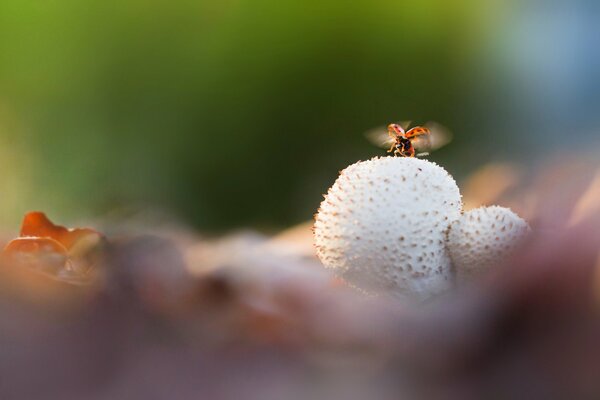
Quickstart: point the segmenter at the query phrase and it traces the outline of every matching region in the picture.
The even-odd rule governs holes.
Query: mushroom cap
[[[462,206],[459,190],[453,178],[441,167],[432,162],[416,158],[394,157],[380,157],[356,163],[343,170],[325,197],[315,218],[314,234],[317,254],[323,264],[352,285],[369,293],[384,293],[404,297],[426,298],[445,290],[451,283],[451,262],[445,246],[445,234],[450,223],[459,218]]]
[[[528,224],[510,209],[497,206],[477,208],[464,213],[461,217],[450,225],[448,236],[447,246],[455,268],[458,282],[464,283],[484,273],[494,265],[501,262],[513,252],[530,231]]]

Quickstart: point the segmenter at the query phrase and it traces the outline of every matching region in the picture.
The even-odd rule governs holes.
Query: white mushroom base
[[[445,290],[452,285],[452,271],[450,258],[445,245],[446,232],[450,224],[459,218],[462,206],[459,190],[453,178],[442,168],[434,163],[417,158],[383,157],[356,163],[343,170],[325,197],[316,216],[314,233],[317,253],[323,264],[351,284],[369,293],[384,293],[403,297],[408,296],[423,299]]]
[[[530,231],[528,224],[508,208],[496,206],[482,207],[465,212],[460,218],[452,223],[449,231],[447,244],[456,272],[456,277],[459,284],[468,282],[487,272],[492,266],[505,260],[523,240]]]

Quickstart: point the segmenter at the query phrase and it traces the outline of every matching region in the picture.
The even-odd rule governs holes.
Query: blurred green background
[[[538,12],[539,8],[471,0],[379,1],[244,0],[160,1],[1,0],[0,9],[0,223],[16,224],[27,209],[43,209],[60,220],[99,217],[116,210],[159,208],[201,230],[215,232],[245,225],[269,231],[310,218],[339,170],[357,160],[384,153],[364,140],[363,131],[398,119],[436,120],[456,133],[453,143],[430,157],[459,177],[489,159],[514,157],[524,151],[513,142],[524,132],[514,128],[547,120],[542,109],[540,118],[530,119],[527,104],[537,104],[535,88],[523,88],[520,64],[503,65],[503,60],[520,59],[525,66],[534,66],[540,60],[526,58],[533,52],[518,53],[521,39],[544,34],[545,27],[513,37],[530,20],[513,18]],[[523,98],[518,90],[525,90],[534,99],[524,105],[513,100]]]

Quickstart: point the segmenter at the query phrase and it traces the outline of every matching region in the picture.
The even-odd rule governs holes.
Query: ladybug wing
[[[425,125],[430,131],[430,145],[432,150],[436,150],[446,145],[452,141],[453,134],[448,128],[438,123],[434,122],[429,122]]]
[[[436,150],[448,144],[452,139],[452,134],[446,127],[434,122],[429,122],[423,126],[430,130],[430,135],[424,135],[416,137],[411,141],[416,150],[420,154]]]
[[[373,144],[379,147],[384,148],[388,148],[395,142],[395,138],[389,135],[386,127],[378,127],[368,131],[364,134],[367,139]]]

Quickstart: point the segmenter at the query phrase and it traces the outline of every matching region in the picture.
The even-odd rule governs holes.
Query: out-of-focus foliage
[[[0,207],[12,223],[28,208],[39,208],[71,217],[128,206],[151,205],[170,209],[202,228],[220,228],[246,224],[261,226],[281,225],[309,217],[335,173],[351,161],[380,153],[363,139],[362,131],[398,118],[437,119],[453,126],[461,94],[460,65],[467,43],[464,37],[469,25],[468,2],[415,1],[402,4],[392,1],[291,1],[283,3],[269,0],[191,1],[57,1],[49,2],[6,0],[0,6],[0,90],[2,154],[2,197],[15,200]]]
[[[543,36],[543,23],[511,42],[504,32],[511,14],[494,2],[427,0],[289,1],[259,0],[145,1],[3,0],[0,5],[0,220],[16,226],[23,211],[40,208],[65,219],[148,206],[163,208],[204,230],[250,225],[263,228],[280,226],[309,218],[337,171],[351,162],[382,153],[368,144],[361,132],[397,119],[436,120],[453,129],[456,141],[431,157],[458,175],[493,157],[525,152],[516,142],[523,129],[514,129],[515,117],[502,126],[496,122],[526,108],[511,100],[510,88],[529,89],[515,81],[510,86],[511,68],[523,72],[516,61],[505,68],[501,60],[520,60],[534,70],[538,61],[528,64],[526,38]]]

